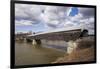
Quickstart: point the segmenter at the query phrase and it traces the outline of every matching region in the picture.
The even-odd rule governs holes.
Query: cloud
[[[33,21],[23,20],[18,21],[20,20],[16,20],[15,23],[16,26],[20,26],[27,25],[32,25]]]
[[[43,19],[47,26],[45,27],[58,28],[59,28],[60,25],[64,23],[64,21],[67,17],[68,16],[70,11],[70,7],[66,7],[54,6],[47,6],[45,9],[45,11],[43,15],[42,14]]]
[[[67,21],[64,23],[64,27],[70,27],[75,26],[73,22],[69,21]]]
[[[57,20],[51,20],[53,21],[49,21],[47,24],[48,26],[53,28],[57,28],[57,27],[59,23],[59,21]]]
[[[40,5],[36,5],[22,4],[15,4],[15,23],[17,26],[26,25],[35,25],[39,23],[43,23],[47,29],[54,29],[61,28],[65,27],[66,28],[74,26],[80,26],[82,25],[89,30],[91,31],[89,32],[93,32],[94,28],[94,9],[92,8],[82,8],[78,7],[76,8],[78,12],[77,13],[76,15],[74,12],[75,11],[71,9],[74,7],[70,7],[54,6]],[[70,15],[73,11],[74,15],[75,16],[70,16]]]
[[[81,13],[84,17],[88,18],[94,16],[94,8],[79,8],[79,13]]]
[[[39,23],[41,20],[41,13],[43,9],[41,6],[34,5],[22,4],[15,4],[15,20],[19,21],[18,20],[20,21],[21,19],[22,21],[26,20],[30,21],[28,20],[33,21],[33,23]]]
[[[45,27],[49,27],[54,28],[55,27],[56,28],[60,26],[57,26],[62,24],[60,23],[64,23],[63,22],[70,13],[70,11],[71,11],[69,7],[65,7],[55,6],[47,6],[43,5],[45,6],[41,5],[35,5],[21,4],[15,4],[15,20],[19,21],[17,20],[21,21],[19,23],[24,21],[31,22],[33,21],[33,24],[36,24],[42,22],[46,24],[44,25],[48,25]],[[18,25],[22,25],[20,24],[15,24]]]
[[[90,35],[91,34],[94,34],[94,23],[95,25],[94,16],[95,16],[94,13],[94,8],[80,8],[82,9],[79,8],[80,15],[81,13],[83,17],[80,21],[80,22],[84,23],[84,27],[89,30]]]
[[[64,26],[65,27],[69,27],[78,26],[76,27],[80,26],[82,29],[86,29],[89,30],[89,34],[94,34],[94,8],[78,8],[78,12],[79,11],[77,15],[73,16],[68,16],[65,21]],[[89,12],[90,12],[90,13],[89,14]]]

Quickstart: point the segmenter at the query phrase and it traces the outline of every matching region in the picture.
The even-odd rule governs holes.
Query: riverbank
[[[76,62],[81,62],[90,61],[94,61],[94,48],[92,46],[91,48],[83,49],[85,50],[75,51],[69,55],[70,54],[65,54],[63,57],[59,58],[54,62],[51,63],[63,63]]]
[[[94,61],[95,59],[95,50],[94,43],[94,39],[90,39],[84,38],[86,39],[79,39],[75,42],[79,44],[77,44],[77,49],[73,50],[73,52],[69,54],[67,53],[63,56],[57,59],[56,61],[52,62],[53,63],[63,63],[76,62],[81,62],[90,61]]]

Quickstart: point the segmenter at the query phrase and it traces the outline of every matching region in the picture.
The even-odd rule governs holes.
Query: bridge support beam
[[[22,38],[25,40],[22,41],[27,42],[27,39],[26,38]]]
[[[33,39],[32,44],[35,45],[40,45],[41,44],[41,40],[39,39]]]
[[[70,40],[68,43],[67,52],[69,54],[73,52],[75,49],[76,51],[77,45],[78,44],[74,41]]]
[[[33,45],[37,45],[36,41],[33,39],[32,43]]]

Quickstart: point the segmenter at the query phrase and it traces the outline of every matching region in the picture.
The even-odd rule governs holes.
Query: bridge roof
[[[58,32],[69,31],[79,29],[81,29],[81,27],[69,27],[67,28],[55,29],[50,30],[36,34],[28,35],[29,36],[34,36],[38,35],[51,33]]]

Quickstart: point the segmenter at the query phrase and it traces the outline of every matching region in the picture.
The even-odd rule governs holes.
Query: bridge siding
[[[80,37],[81,31],[82,30],[76,30],[78,31],[75,31],[71,32],[73,31],[69,32],[71,31],[67,32],[68,31],[64,32],[57,32],[45,34],[38,35],[30,37],[27,38],[34,39],[41,39],[54,40],[64,40],[65,41],[74,40]]]
[[[77,30],[63,31],[59,32],[55,32],[43,34],[38,35],[34,36],[26,36],[30,34],[18,34],[14,37],[19,38],[23,38],[24,39],[25,37],[28,42],[32,42],[33,40],[33,39],[39,44],[41,44],[41,41],[40,40],[44,39],[49,40],[53,40],[51,41],[56,40],[68,41],[67,42],[70,40],[75,40],[79,38],[81,33],[81,29],[77,29]]]

